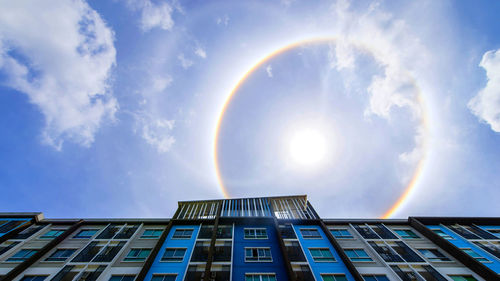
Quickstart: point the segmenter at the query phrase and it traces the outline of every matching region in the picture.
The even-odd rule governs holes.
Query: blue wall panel
[[[354,281],[353,277],[350,273],[338,254],[330,243],[328,239],[325,234],[319,226],[313,225],[293,225],[295,231],[299,241],[305,253],[307,260],[316,279],[316,280],[321,281],[322,279],[321,274],[345,274],[348,280]],[[315,262],[312,257],[308,249],[309,248],[329,248],[333,255],[336,261],[334,262]],[[304,239],[301,234],[300,231],[301,228],[308,229],[317,229],[323,238],[320,239]]]
[[[5,221],[5,222],[0,224],[0,228],[5,225],[11,221],[22,221],[24,222],[6,232],[0,232],[0,237],[1,237],[6,234],[16,229],[21,226],[26,222],[30,221],[32,219],[26,218],[0,218],[0,221]]]
[[[195,244],[196,238],[198,236],[200,225],[189,225],[185,226],[181,225],[174,225],[171,229],[164,244],[161,246],[160,250],[153,263],[145,279],[147,281],[151,280],[153,274],[177,274],[176,281],[182,281],[186,272],[193,249]],[[162,262],[160,261],[166,249],[167,248],[187,248],[186,253],[182,262]],[[193,229],[193,233],[190,239],[172,239],[174,233],[176,229],[189,229]]]
[[[492,255],[475,245],[471,242],[452,231],[446,227],[439,225],[428,225],[427,227],[431,229],[440,229],[454,239],[448,239],[448,241],[459,248],[469,248],[481,255],[489,260],[489,262],[483,262],[483,264],[491,269],[496,272],[500,274],[500,263],[498,259]]]
[[[245,273],[275,273],[278,281],[286,281],[288,280],[286,271],[280,249],[276,231],[273,225],[235,225],[234,236],[233,265],[232,280],[237,281],[245,280]],[[245,262],[245,247],[270,247],[272,258],[272,262]],[[266,228],[268,236],[268,239],[244,239],[244,228],[248,228]]]

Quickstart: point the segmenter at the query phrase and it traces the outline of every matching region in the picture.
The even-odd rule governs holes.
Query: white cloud
[[[136,115],[137,126],[140,127],[140,133],[143,139],[149,144],[155,147],[159,153],[164,153],[169,151],[175,142],[175,138],[171,135],[171,131],[174,129],[175,121],[161,118],[154,118],[151,116],[146,114]]]
[[[500,49],[496,50],[492,50],[485,53],[479,65],[485,69],[488,80],[486,86],[478,92],[478,93],[475,97],[471,99],[468,105],[473,114],[475,115],[485,122],[489,124],[492,130],[496,132],[500,132]]]
[[[272,78],[273,76],[272,70],[272,66],[270,65],[269,64],[266,68],[266,72],[268,76],[268,77]]]
[[[200,57],[204,59],[207,57],[206,52],[204,49],[199,46],[195,49],[195,54]]]
[[[330,61],[330,66],[338,71],[345,69],[353,69],[355,65],[355,57],[352,46],[348,43],[343,40],[338,40],[335,45],[330,45],[329,54],[328,52],[328,57]]]
[[[169,75],[158,75],[151,77],[151,88],[150,90],[155,93],[158,93],[163,91],[169,86],[170,86],[173,81],[172,77]]]
[[[170,4],[164,1],[157,3],[155,3],[149,0],[127,0],[127,7],[134,11],[140,11],[141,15],[140,24],[143,31],[147,32],[154,28],[159,28],[165,30],[170,30],[174,26],[174,22],[172,18],[172,14],[175,8]]]
[[[177,56],[179,57],[177,57],[181,64],[181,66],[185,69],[187,69],[193,65],[194,63],[193,61],[185,57],[183,53],[182,53]]]
[[[43,133],[44,141],[60,150],[64,140],[69,139],[82,145],[89,146],[94,140],[94,135],[105,118],[112,120],[119,104],[109,91],[109,75],[115,63],[116,52],[113,44],[114,36],[113,32],[95,11],[82,1],[4,1],[0,10],[0,70],[6,74],[5,84],[28,95],[31,103],[36,104],[46,119]]]
[[[230,19],[228,15],[224,15],[223,17],[218,17],[216,20],[217,25],[222,25],[227,26],[229,23]]]

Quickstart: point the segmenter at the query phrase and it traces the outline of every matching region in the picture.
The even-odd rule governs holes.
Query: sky
[[[498,216],[500,209],[500,78],[500,1],[301,1],[297,0],[255,1],[179,1],[175,0],[71,1],[18,1],[0,0],[0,212],[41,211],[49,218],[88,217],[172,217],[178,201],[306,194],[320,216],[331,218],[405,218],[409,216]]]

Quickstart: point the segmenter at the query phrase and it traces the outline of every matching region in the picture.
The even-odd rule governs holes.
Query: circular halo
[[[222,108],[217,118],[215,129],[213,148],[215,172],[218,184],[222,193],[225,198],[230,198],[229,194],[223,182],[219,166],[218,145],[218,141],[221,124],[225,114],[226,110],[235,94],[247,78],[258,68],[274,57],[292,49],[306,45],[317,44],[334,43],[338,40],[334,37],[316,37],[307,39],[295,41],[275,50],[261,58],[246,71],[237,81],[224,101]],[[420,124],[423,129],[423,141],[422,143],[423,153],[421,158],[417,164],[410,181],[402,193],[398,198],[380,218],[386,219],[391,217],[409,198],[411,194],[415,191],[418,181],[421,177],[425,165],[427,153],[427,143],[428,129],[427,114],[421,92],[415,80],[411,79],[413,85],[417,91],[417,101],[420,107],[421,112]],[[365,45],[353,42],[348,42],[360,49],[364,50],[368,53],[372,54],[376,52]]]

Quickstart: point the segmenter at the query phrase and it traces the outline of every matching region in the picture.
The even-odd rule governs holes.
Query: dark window
[[[193,229],[176,229],[174,233],[172,238],[175,239],[189,239],[191,238],[193,233]]]
[[[425,280],[434,281],[447,281],[447,279],[431,266],[427,265],[422,265],[422,269],[424,270],[418,270],[418,272]]]
[[[387,262],[403,262],[403,259],[399,256],[389,247],[384,244],[385,245],[379,245],[372,241],[369,241],[369,243],[376,252]]]
[[[397,238],[388,228],[381,224],[376,224],[378,225],[372,225],[371,228],[376,232],[378,236],[384,239],[397,239]]]
[[[175,275],[153,275],[151,281],[175,281],[175,280],[177,276]]]
[[[245,262],[271,262],[272,258],[270,248],[245,248]]]
[[[90,238],[99,230],[95,229],[83,229],[77,234],[72,238],[85,239]]]
[[[354,225],[354,227],[363,238],[368,239],[380,239],[376,233],[368,227],[363,225]]]
[[[348,280],[344,274],[322,274],[321,276],[323,281],[346,281]]]
[[[315,262],[333,262],[336,260],[335,259],[332,253],[329,248],[309,248],[309,251],[312,257]]]
[[[161,259],[162,262],[182,262],[184,258],[186,252],[186,248],[166,248],[166,249],[162,258]]]
[[[305,228],[301,229],[300,230],[301,234],[304,239],[315,239],[322,238],[322,237],[318,230],[314,228],[308,229],[303,229]]]
[[[46,259],[46,261],[64,261],[70,257],[76,250],[77,249],[57,249],[51,256]]]
[[[124,259],[124,261],[145,261],[146,259],[149,255],[151,251],[151,249],[131,249],[127,255]]]
[[[137,225],[133,225],[135,226],[127,226],[122,229],[114,238],[115,239],[128,239],[135,233],[139,226]]]
[[[113,238],[120,228],[120,226],[112,225],[110,225],[104,229],[96,238],[97,239],[109,239]]]
[[[451,236],[445,233],[443,230],[439,229],[431,229],[432,231],[441,237],[448,240],[452,240],[455,239]]]
[[[208,258],[209,247],[209,243],[206,243],[202,241],[197,241],[194,248],[191,259],[192,262],[206,262]]]
[[[50,281],[71,281],[75,277],[78,272],[74,271],[70,271],[75,267],[72,265],[67,265],[56,274]]]
[[[221,244],[219,244],[220,242],[215,245],[214,260],[214,261],[218,262],[227,261],[231,261],[231,249],[232,245],[231,241],[225,241]]]
[[[498,245],[491,244],[487,243],[475,242],[473,243],[478,246],[484,250],[500,259],[500,246]]]
[[[13,242],[7,245],[0,246],[0,255],[4,254],[5,253],[11,249],[15,246],[21,242]]]
[[[108,281],[133,281],[135,277],[135,275],[112,275]]]
[[[447,226],[453,231],[461,236],[466,239],[481,239],[480,237],[473,233],[472,233],[469,231],[460,226]]]
[[[159,238],[163,232],[163,230],[161,229],[146,229],[143,233],[141,237],[141,238],[150,239],[155,238]]]
[[[349,231],[347,231],[349,230],[344,228],[342,229],[330,229],[330,231],[335,238],[340,239],[348,239],[353,238],[353,237]]]
[[[396,245],[395,246],[391,246],[405,261],[410,262],[424,262],[424,260],[419,256],[411,249],[404,243],[401,241],[395,241]]]
[[[279,225],[279,229],[280,233],[281,234],[283,239],[295,239],[296,237],[295,233],[291,225],[290,224],[286,224],[284,225]]]
[[[401,280],[406,281],[412,281],[419,280],[419,279],[414,272],[404,271],[398,266],[397,265],[393,265],[389,267],[399,276]]]
[[[6,260],[9,261],[24,261],[31,257],[32,256],[37,252],[38,252],[38,249],[22,249],[19,251],[14,255],[8,259]]]
[[[19,281],[42,281],[46,279],[48,277],[46,276],[25,276]]]
[[[0,233],[6,233],[16,228],[20,225],[26,222],[26,221],[21,220],[18,220],[14,221],[10,221],[0,226]]]
[[[221,239],[228,239],[232,238],[232,226],[228,225],[219,225],[217,231],[216,238]]]
[[[390,281],[387,277],[386,275],[364,275],[362,276],[365,281]]]
[[[126,242],[121,241],[123,242],[120,242],[116,245],[109,245],[104,248],[92,261],[95,262],[111,262],[116,255],[126,243]]]
[[[102,247],[98,245],[98,242],[94,241],[90,243],[76,256],[76,257],[72,259],[72,262],[90,262],[94,257],[101,249]]]
[[[286,243],[291,243],[285,246],[289,257],[291,261],[298,262],[302,261],[306,261],[306,259],[304,255],[301,247],[298,241],[291,241]]]
[[[101,265],[94,271],[84,271],[80,277],[79,276],[79,281],[84,281],[82,280],[89,281],[96,281],[106,267],[105,265]]]
[[[211,239],[213,231],[214,226],[212,225],[202,225],[201,229],[200,227],[200,232],[198,236],[199,239]]]

